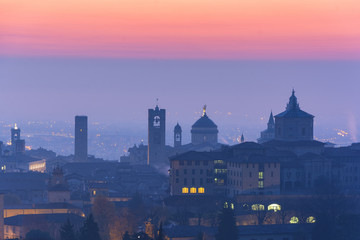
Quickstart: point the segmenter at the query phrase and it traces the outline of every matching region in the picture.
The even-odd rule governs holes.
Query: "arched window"
[[[253,204],[251,207],[252,210],[255,211],[261,211],[265,210],[265,206],[261,204]]]
[[[195,194],[197,191],[197,189],[193,187],[191,188],[190,189],[190,193]]]
[[[268,207],[269,212],[271,210],[273,210],[274,212],[279,211],[281,210],[281,206],[278,204],[270,204]]]
[[[178,132],[175,136],[175,140],[178,141],[182,140],[181,139],[181,137],[179,133]]]
[[[290,219],[290,222],[291,224],[295,224],[299,223],[299,219],[295,216],[294,216]]]
[[[316,221],[315,217],[311,216],[309,216],[306,220],[307,223],[315,223]]]
[[[160,117],[159,116],[155,116],[154,118],[153,125],[155,127],[160,127]]]
[[[205,189],[203,187],[199,187],[201,188],[198,188],[198,193],[200,194],[204,194],[205,193]]]
[[[189,189],[187,187],[183,187],[185,188],[182,188],[182,193],[185,194],[189,193]]]

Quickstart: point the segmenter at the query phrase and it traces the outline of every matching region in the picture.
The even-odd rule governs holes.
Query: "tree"
[[[97,224],[94,220],[94,218],[92,214],[90,214],[88,218],[85,221],[83,226],[80,230],[80,240],[101,240],[99,233],[99,229]]]
[[[315,183],[316,194],[312,202],[312,211],[316,219],[315,225],[313,229],[313,240],[329,240],[358,239],[360,218],[353,213],[358,209],[359,203],[358,205],[359,199],[355,196],[349,195],[345,195],[330,182],[326,178],[318,178]]]
[[[226,207],[222,209],[222,211],[219,216],[219,221],[218,232],[216,235],[216,240],[236,240],[238,235],[237,227],[236,226],[236,222],[234,214],[234,212],[230,207]]]
[[[122,239],[125,240],[131,240],[131,238],[127,230],[125,233],[126,234],[124,234]]]
[[[52,240],[51,236],[50,235],[48,232],[44,232],[40,230],[33,230],[29,231],[26,235],[25,240]]]
[[[149,237],[146,233],[142,232],[137,232],[139,233],[135,233],[133,234],[131,239],[136,240],[153,240],[153,239]]]
[[[94,218],[98,225],[100,235],[103,240],[109,240],[110,238],[110,232],[113,232],[111,228],[114,223],[117,222],[116,219],[116,211],[115,207],[113,203],[107,200],[108,199],[104,196],[100,195],[95,198],[94,203],[92,207],[92,211]]]
[[[61,240],[76,240],[76,235],[74,229],[74,227],[70,222],[69,218],[68,218],[66,223],[65,224],[61,226],[60,233]]]
[[[164,240],[163,225],[161,221],[160,224],[160,225],[158,233],[157,240]]]
[[[129,202],[129,213],[132,214],[136,222],[136,225],[139,221],[143,220],[146,215],[146,210],[142,197],[139,193],[136,193],[133,197]]]

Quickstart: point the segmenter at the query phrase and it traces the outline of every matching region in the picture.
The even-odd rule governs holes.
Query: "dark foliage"
[[[60,230],[60,234],[61,240],[76,240],[76,234],[74,228],[74,227],[71,223],[69,219],[67,219],[67,222],[63,225],[61,226]]]
[[[95,222],[92,214],[90,214],[88,218],[85,221],[83,226],[80,230],[80,240],[101,240],[99,233],[99,229],[97,223]]]
[[[25,240],[52,240],[51,236],[50,235],[48,232],[44,232],[40,230],[33,230],[29,231],[26,235]]]
[[[231,208],[227,207],[228,208],[223,208],[223,209],[219,216],[219,221],[218,232],[216,235],[216,240],[236,240],[238,235],[237,227],[236,226],[236,222],[234,214],[234,212]]]
[[[131,240],[131,238],[128,232],[129,231],[126,231],[123,237],[123,240]]]
[[[160,224],[158,233],[157,240],[164,240],[163,225],[161,221]]]

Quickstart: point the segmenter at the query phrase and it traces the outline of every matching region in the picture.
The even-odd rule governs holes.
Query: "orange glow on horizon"
[[[360,2],[356,0],[305,0],[296,2],[285,0],[230,0],[224,1],[202,0],[158,0],[154,1],[142,0],[96,0],[58,1],[39,0],[35,1],[21,0],[0,0],[0,56],[70,56],[93,57],[146,58],[180,58],[277,59],[296,58],[355,59],[360,59]]]

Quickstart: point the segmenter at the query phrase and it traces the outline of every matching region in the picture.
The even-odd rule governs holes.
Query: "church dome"
[[[191,132],[194,133],[206,133],[204,132],[211,133],[218,133],[217,125],[207,116],[206,111],[206,106],[204,106],[203,111],[203,115],[192,125],[192,129]]]
[[[218,132],[217,125],[207,116],[206,111],[206,104],[203,109],[203,114],[192,126],[191,132],[192,138],[192,144],[217,144],[218,140]]]
[[[217,126],[206,114],[206,113],[192,125],[192,128],[217,128]]]

